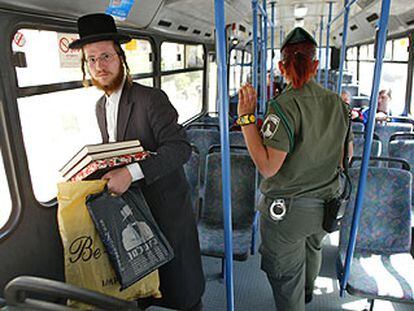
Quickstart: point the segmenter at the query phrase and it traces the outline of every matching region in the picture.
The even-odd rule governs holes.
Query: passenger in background
[[[351,96],[349,92],[345,90],[344,89],[341,93],[341,97],[343,101],[344,102],[349,105],[350,105],[351,101]],[[357,121],[361,119],[362,117],[361,112],[357,109],[351,109],[351,118],[353,121]]]
[[[386,121],[389,115],[390,111],[390,104],[392,97],[392,93],[391,89],[383,89],[379,91],[378,99],[377,110],[375,117],[375,121],[382,122]],[[367,107],[360,110],[355,110],[359,112],[359,116],[354,118],[353,116],[352,120],[354,120],[359,121],[365,123],[363,124],[367,124],[369,115],[370,108],[368,107]]]
[[[112,170],[101,177],[108,180],[107,187],[110,192],[119,195],[128,190],[141,189],[157,223],[174,250],[174,259],[168,263],[159,268],[161,299],[140,300],[140,305],[143,309],[152,304],[180,310],[202,310],[201,298],[205,285],[202,268],[197,229],[192,211],[189,187],[182,166],[190,158],[191,146],[187,140],[184,128],[177,123],[178,115],[164,92],[132,82],[125,56],[121,44],[130,41],[130,37],[118,33],[113,18],[105,14],[92,14],[78,18],[79,39],[71,43],[69,48],[82,49],[82,68],[84,84],[90,84],[86,79],[86,70],[89,74],[93,85],[105,93],[98,101],[96,107],[96,114],[103,141],[108,142],[139,139],[145,150],[154,152],[147,160],[124,167]]]
[[[351,101],[351,96],[349,92],[345,90],[344,89],[341,93],[341,97],[344,102],[349,105],[350,105]]]
[[[349,106],[344,103],[338,95],[322,87],[313,80],[319,63],[315,57],[317,44],[313,37],[302,28],[296,28],[289,33],[281,47],[280,71],[288,83],[287,87],[275,100],[268,103],[268,111],[260,133],[256,127],[252,116],[256,109],[256,93],[251,85],[244,85],[240,91],[238,108],[239,122],[251,157],[264,179],[259,187],[264,196],[258,207],[261,213],[261,233],[262,241],[260,252],[262,256],[261,267],[266,273],[272,288],[276,306],[278,311],[305,311],[305,304],[311,301],[315,281],[320,269],[322,257],[322,241],[326,234],[322,227],[325,202],[340,194],[339,167],[342,162],[343,149],[349,124]]]

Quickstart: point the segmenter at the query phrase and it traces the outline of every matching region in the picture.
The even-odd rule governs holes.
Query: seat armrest
[[[26,276],[19,276],[12,280],[6,285],[4,295],[8,306],[18,306],[32,310],[72,310],[74,309],[57,303],[37,299],[27,298],[28,294],[35,294],[49,297],[53,299],[69,299],[94,306],[99,309],[108,310],[140,310],[137,305],[137,302],[123,300],[100,293],[58,281],[38,277]]]

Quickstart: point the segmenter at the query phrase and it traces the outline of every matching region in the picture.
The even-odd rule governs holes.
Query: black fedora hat
[[[115,22],[112,16],[102,13],[98,13],[94,14],[91,14],[80,17],[77,22],[80,39],[77,40],[70,43],[69,48],[74,49],[80,48],[86,44],[100,41],[111,40],[115,41],[120,43],[120,44],[128,42],[132,39],[130,36],[118,33],[116,27]]]

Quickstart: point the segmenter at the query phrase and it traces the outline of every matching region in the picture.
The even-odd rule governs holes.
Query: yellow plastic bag
[[[75,285],[119,298],[129,300],[134,300],[138,298],[153,296],[157,298],[162,297],[159,288],[159,278],[157,270],[148,275],[135,284],[122,291],[119,284],[106,252],[88,212],[85,202],[88,195],[100,192],[105,188],[106,181],[98,180],[90,181],[66,182],[58,184],[58,219],[59,229],[64,249],[65,267],[65,275],[67,283]]]

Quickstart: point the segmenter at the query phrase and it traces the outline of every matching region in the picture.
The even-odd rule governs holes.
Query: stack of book
[[[113,168],[122,166],[145,159],[149,154],[149,152],[145,151],[141,145],[139,140],[132,140],[130,141],[117,142],[111,143],[90,145],[86,145],[79,151],[59,170],[62,176],[64,181],[78,181],[86,179],[98,179],[109,170]]]

